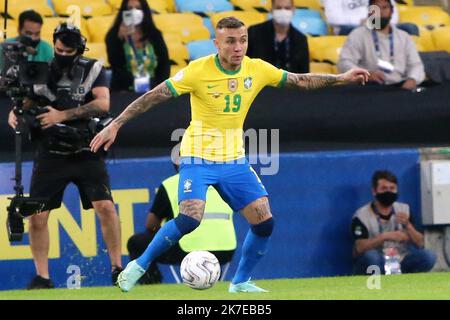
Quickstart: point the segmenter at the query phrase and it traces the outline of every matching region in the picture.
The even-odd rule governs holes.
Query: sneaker
[[[50,289],[54,288],[54,286],[51,280],[52,279],[46,279],[38,275],[36,276],[35,276],[27,287],[27,290],[40,289]]]
[[[229,289],[229,293],[249,292],[253,292],[251,293],[258,292],[270,292],[257,286],[252,282],[249,279],[248,281],[236,284],[232,284],[231,282]]]
[[[114,266],[112,271],[111,274],[112,280],[112,284],[115,285],[117,284],[117,280],[119,275],[123,270],[123,268],[122,267]]]
[[[120,288],[123,292],[127,292],[131,290],[142,276],[145,272],[145,270],[140,266],[136,263],[136,260],[134,260],[129,263],[128,264],[124,270],[118,275],[117,283]]]

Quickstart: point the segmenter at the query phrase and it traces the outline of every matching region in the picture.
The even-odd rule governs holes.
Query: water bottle
[[[399,274],[401,274],[401,270],[400,257],[399,251],[395,245],[395,242],[385,241],[383,250],[385,262],[384,266],[386,275]]]

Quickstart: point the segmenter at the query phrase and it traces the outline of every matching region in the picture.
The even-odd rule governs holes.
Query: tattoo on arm
[[[83,118],[87,118],[104,114],[105,112],[98,103],[98,101],[94,100],[86,104],[76,108],[66,110],[65,112],[66,116],[66,120],[70,120]]]
[[[130,120],[138,115],[143,113],[148,110],[154,106],[171,98],[172,94],[166,84],[163,82],[157,86],[157,87],[146,93],[131,103],[114,121],[117,125],[121,126]]]
[[[320,88],[331,86],[340,82],[340,78],[336,75],[328,74],[314,74],[310,73],[306,74],[300,74],[288,73],[286,85],[288,87],[295,87],[307,90],[317,89]]]

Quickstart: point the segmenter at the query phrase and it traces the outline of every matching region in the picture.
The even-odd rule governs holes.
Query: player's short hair
[[[377,0],[369,0],[369,6],[370,6],[374,5],[376,1],[379,1]],[[393,9],[393,5],[392,1],[394,0],[386,0],[389,4],[391,8],[392,9]]]
[[[25,23],[25,21],[31,21],[37,23],[38,23],[41,25],[43,24],[43,20],[40,14],[37,12],[33,10],[26,10],[19,14],[19,29],[20,31],[23,27]]]
[[[372,188],[375,189],[377,188],[379,179],[380,180],[383,179],[396,184],[397,185],[398,185],[398,181],[396,176],[391,172],[387,170],[377,170],[379,171],[375,171],[372,177]]]
[[[226,18],[222,18],[217,24],[216,29],[220,30],[221,29],[227,28],[232,29],[237,29],[242,27],[246,25],[240,20],[234,17],[224,17]]]

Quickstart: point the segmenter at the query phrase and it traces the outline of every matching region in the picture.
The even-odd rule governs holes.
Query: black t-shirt
[[[150,212],[154,213],[161,221],[165,219],[169,220],[173,218],[174,217],[171,204],[166,190],[163,185],[160,185],[156,194],[155,197],[154,201],[151,207]]]
[[[369,233],[368,229],[358,217],[354,217],[352,220],[351,230],[352,234],[353,240],[366,239],[370,238],[369,237]],[[413,221],[411,213],[408,220],[413,224]]]

